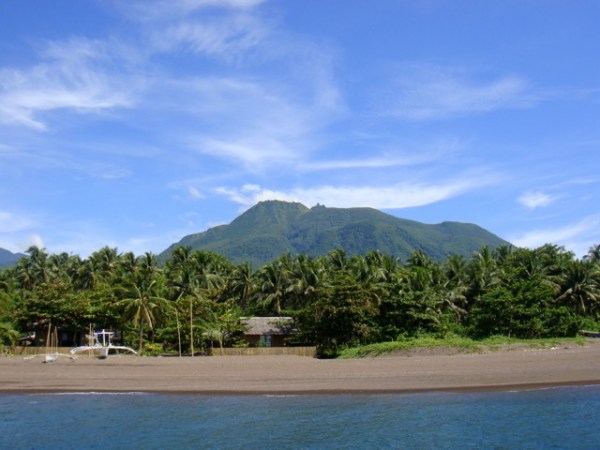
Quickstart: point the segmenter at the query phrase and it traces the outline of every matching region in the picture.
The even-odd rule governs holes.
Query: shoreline
[[[450,394],[473,393],[516,392],[523,392],[553,389],[600,386],[600,380],[581,381],[557,383],[535,383],[511,385],[490,385],[473,387],[431,388],[401,389],[392,389],[344,390],[334,389],[322,390],[280,391],[210,390],[206,391],[198,390],[133,390],[59,390],[45,389],[7,390],[0,388],[0,395],[75,395],[79,394],[100,395],[170,395],[230,397],[235,396],[261,396],[286,397],[313,396],[322,395],[326,396],[381,395],[390,395],[394,394],[403,395],[434,393],[446,393]]]
[[[73,361],[65,358],[53,363],[42,363],[41,358],[25,360],[21,357],[0,357],[0,394],[102,393],[154,393],[158,394],[227,396],[238,395],[265,395],[404,394],[434,392],[489,392],[534,390],[577,386],[600,385],[600,339],[588,339],[583,346],[573,344],[558,348],[532,349],[524,348],[499,350],[495,352],[409,355],[391,355],[349,360],[323,360],[299,356],[259,356],[155,357],[111,356],[105,360],[84,356]]]

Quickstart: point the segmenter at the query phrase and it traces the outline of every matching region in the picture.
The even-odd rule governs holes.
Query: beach
[[[562,386],[600,384],[600,339],[587,339],[584,345],[572,343],[542,349],[518,347],[492,351],[452,354],[448,351],[427,351],[349,360],[326,360],[297,356],[228,356],[162,357],[111,356],[104,360],[86,356],[74,360],[64,357],[53,363],[42,363],[43,358],[0,357],[0,392],[148,392],[213,394],[217,395],[236,394],[384,393],[395,392],[515,390]]]

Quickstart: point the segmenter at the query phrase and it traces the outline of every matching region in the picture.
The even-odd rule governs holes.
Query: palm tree
[[[129,318],[134,326],[138,328],[139,338],[139,351],[141,352],[143,348],[144,325],[145,325],[154,333],[157,323],[166,316],[171,309],[171,305],[167,299],[163,297],[162,281],[157,273],[158,269],[149,267],[148,263],[153,259],[147,255],[144,257],[140,257],[139,262],[140,269],[133,274],[125,275],[121,288],[124,292],[123,298],[117,302],[117,306],[123,308],[124,315]]]
[[[31,262],[29,257],[22,257],[18,262],[15,268],[15,277],[19,284],[22,289],[27,290],[32,290],[35,285],[34,273]]]
[[[192,357],[194,353],[193,342],[193,295],[195,284],[195,274],[196,270],[194,262],[191,258],[191,248],[180,246],[173,251],[170,258],[166,264],[167,278],[169,281],[171,288],[175,294],[175,302],[180,303],[184,297],[189,299],[190,342],[190,349]],[[181,335],[178,310],[175,307],[177,328],[179,356],[182,356]]]
[[[466,285],[467,281],[467,274],[466,272],[467,264],[465,260],[462,256],[458,255],[451,255],[446,261],[444,265],[445,273],[448,280],[453,286],[462,286]]]
[[[228,280],[231,292],[237,299],[242,311],[246,311],[249,305],[249,301],[256,288],[256,280],[255,275],[250,264],[246,262],[235,267],[231,275]]]
[[[127,273],[132,274],[137,268],[137,264],[135,255],[131,252],[126,252],[120,256],[117,263],[118,269],[120,273]]]
[[[504,265],[505,272],[506,283],[513,283],[516,278],[527,280],[536,280],[549,287],[556,293],[560,291],[560,282],[567,267],[573,259],[573,254],[569,252],[565,252],[563,248],[551,244],[547,244],[534,250],[526,249],[519,249],[514,251]]]
[[[428,268],[435,264],[431,257],[419,250],[415,250],[407,260],[406,265],[408,268],[419,267]]]
[[[107,281],[115,274],[119,257],[118,253],[116,248],[112,248],[105,246],[88,257],[92,262],[96,270],[99,274],[101,278]]]
[[[178,247],[173,252],[167,264],[167,274],[177,303],[186,300],[189,305],[190,350],[193,357],[194,351],[194,325],[195,317],[194,310],[195,302],[218,299],[224,289],[224,274],[229,268],[227,261],[219,255],[209,252],[197,251],[193,252],[187,247]]]
[[[270,311],[274,311],[277,315],[281,315],[282,307],[282,300],[286,290],[285,281],[285,274],[275,262],[271,262],[263,267],[259,272],[258,277],[259,277],[261,301],[260,302],[261,306],[265,307]]]
[[[285,290],[286,295],[289,299],[288,306],[296,309],[305,307],[311,304],[315,299],[317,291],[323,282],[324,274],[324,268],[321,260],[315,260],[302,254],[295,257],[286,275],[286,280],[287,286]]]
[[[342,269],[346,267],[348,263],[347,257],[345,251],[339,248],[329,252],[327,256],[329,266],[334,269]]]
[[[74,270],[71,278],[74,286],[79,289],[95,289],[100,282],[100,273],[94,259],[89,258],[84,260],[77,266],[73,268]]]
[[[589,248],[588,252],[584,257],[585,260],[588,260],[594,263],[600,263],[600,244],[595,244]]]
[[[53,274],[48,259],[48,253],[43,249],[41,249],[36,246],[32,246],[26,251],[30,255],[21,259],[18,264],[18,278],[20,279],[22,286],[26,289],[33,290],[39,284],[47,282],[51,279]]]
[[[423,329],[438,328],[441,323],[441,316],[443,312],[443,305],[448,303],[443,293],[444,274],[440,266],[428,256],[419,251],[415,251],[407,261],[406,267],[399,284],[400,289],[399,296],[403,305],[407,326],[412,333]]]
[[[61,279],[65,280],[69,280],[69,276],[70,256],[65,252],[58,254],[53,254],[49,255],[48,260],[49,267],[52,272],[52,277]]]
[[[393,258],[387,254],[383,254],[379,251],[373,251],[366,254],[364,258],[369,269],[370,277],[375,281],[379,283],[390,283],[395,277],[399,268],[399,260]]]
[[[580,313],[585,315],[592,306],[596,306],[600,301],[600,272],[595,264],[588,260],[581,261],[575,260],[566,267],[561,286],[561,292],[557,299],[559,301],[563,301],[576,307]]]
[[[470,292],[470,297],[471,301],[479,299],[487,290],[495,286],[499,283],[499,275],[498,266],[488,247],[484,246],[480,251],[475,254],[468,264],[467,269],[471,281]]]
[[[467,283],[466,262],[462,256],[456,255],[452,255],[447,260],[444,266],[445,272],[444,294],[443,301],[445,306],[456,314],[458,320],[467,313],[464,307],[467,301],[466,297],[466,293],[468,289]]]

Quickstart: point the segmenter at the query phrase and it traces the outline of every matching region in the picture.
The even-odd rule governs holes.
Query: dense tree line
[[[332,354],[344,347],[428,334],[446,336],[450,334],[480,338],[492,335],[503,335],[522,338],[572,336],[581,328],[598,328],[600,319],[600,245],[591,248],[586,258],[578,259],[560,247],[549,244],[536,249],[501,247],[492,251],[485,247],[468,259],[453,255],[440,264],[419,251],[403,262],[376,251],[360,256],[349,256],[340,249],[319,258],[284,255],[257,270],[246,264],[234,265],[224,257],[214,253],[177,248],[163,266],[159,265],[156,256],[150,253],[139,256],[105,247],[86,258],[65,254],[51,254],[32,246],[16,266],[0,272],[0,340],[6,345],[15,344],[20,336],[49,322],[63,329],[86,330],[91,323],[95,328],[120,329],[127,342],[139,348],[195,352],[212,345],[241,345],[242,317],[257,315],[292,315],[299,331],[294,343],[315,344],[322,354]]]

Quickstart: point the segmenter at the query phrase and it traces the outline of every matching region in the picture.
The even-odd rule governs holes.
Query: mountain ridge
[[[20,253],[13,253],[3,248],[0,248],[0,268],[12,267],[23,257],[27,255]]]
[[[447,221],[437,224],[428,224],[396,217],[373,208],[362,207],[354,208],[331,208],[320,205],[309,208],[299,203],[271,200],[258,203],[236,218],[229,225],[220,225],[199,233],[187,235],[160,253],[159,258],[164,261],[177,246],[187,246],[194,250],[204,250],[222,254],[235,263],[249,262],[256,267],[261,266],[286,253],[318,257],[338,248],[343,249],[349,255],[367,253],[374,250],[404,259],[408,258],[414,251],[418,250],[437,260],[443,260],[454,253],[467,257],[484,246],[492,248],[510,244],[496,235],[475,224]]]

